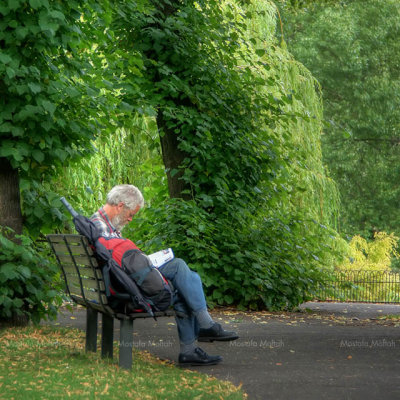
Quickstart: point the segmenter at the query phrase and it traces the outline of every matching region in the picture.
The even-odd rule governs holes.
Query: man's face
[[[126,225],[133,220],[132,219],[136,213],[140,210],[140,206],[138,206],[134,209],[128,209],[122,202],[118,207],[120,211],[119,212],[111,221],[114,226],[117,230],[121,231],[125,225]]]

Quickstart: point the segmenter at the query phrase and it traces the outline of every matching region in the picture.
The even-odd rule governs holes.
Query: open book
[[[162,250],[152,254],[148,255],[153,265],[154,266],[158,268],[174,258],[174,254],[171,248],[167,248],[169,249]]]

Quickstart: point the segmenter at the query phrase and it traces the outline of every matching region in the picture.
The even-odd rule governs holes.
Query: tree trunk
[[[0,158],[0,226],[7,226],[13,229],[18,234],[22,234],[23,222],[21,210],[19,184],[19,177],[18,170],[13,168],[7,158]]]
[[[7,158],[0,158],[0,227],[11,227],[17,234],[22,234],[23,222],[21,210],[19,183],[19,177],[18,170],[13,168]],[[30,319],[25,315],[18,315],[14,313],[10,318],[2,319],[0,324],[8,326],[26,326]],[[11,240],[15,240],[14,235],[7,235]]]
[[[168,131],[163,121],[162,115],[159,111],[157,118],[158,129],[161,132],[160,137],[163,161],[166,168],[169,192],[171,198],[182,198],[186,200],[192,199],[190,193],[182,194],[185,189],[189,190],[190,188],[181,178],[183,171],[178,169],[187,155],[184,152],[180,151],[178,147],[179,143],[177,133]],[[176,172],[176,170],[180,171]]]
[[[181,193],[185,190],[189,191],[191,186],[187,184],[181,179],[183,172],[180,168],[184,159],[187,157],[187,154],[181,151],[178,147],[178,135],[174,132],[169,130],[163,119],[162,113],[159,109],[157,116],[157,123],[160,134],[160,138],[163,161],[167,171],[167,176],[169,192],[171,198],[181,198],[188,200],[192,198],[191,193]],[[153,3],[166,18],[176,12],[179,6],[179,1],[175,0],[164,1],[162,0],[153,0]],[[183,100],[174,99],[173,102],[178,102]]]

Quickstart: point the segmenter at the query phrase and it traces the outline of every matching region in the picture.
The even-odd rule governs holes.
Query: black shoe
[[[200,329],[198,337],[198,341],[201,342],[225,341],[232,341],[238,339],[239,337],[237,333],[233,331],[228,331],[224,330],[220,324],[214,323],[210,328],[206,329]]]
[[[198,366],[209,365],[214,365],[219,363],[223,360],[221,356],[211,356],[209,355],[199,347],[196,347],[193,353],[189,354],[179,354],[179,364],[184,365]]]

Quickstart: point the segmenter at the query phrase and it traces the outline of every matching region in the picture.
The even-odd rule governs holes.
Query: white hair
[[[144,205],[144,199],[142,194],[138,188],[132,185],[126,184],[122,184],[113,187],[107,195],[106,202],[110,205],[117,205],[122,202],[129,209],[134,210],[139,205],[141,209]]]

